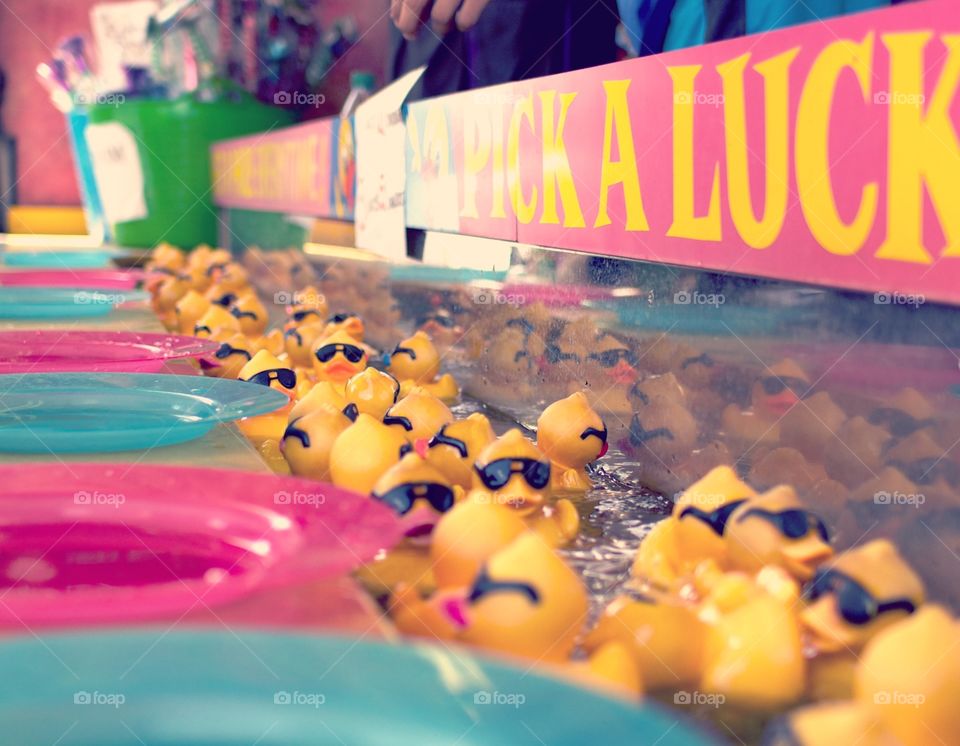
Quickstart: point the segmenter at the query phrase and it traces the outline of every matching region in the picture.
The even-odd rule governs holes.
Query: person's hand
[[[412,39],[416,37],[420,25],[428,7],[432,5],[430,12],[430,21],[438,36],[448,31],[455,17],[456,26],[462,31],[474,26],[490,0],[391,0],[390,14],[393,21],[405,38]]]

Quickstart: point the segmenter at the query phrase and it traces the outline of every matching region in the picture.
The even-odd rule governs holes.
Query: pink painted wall
[[[35,80],[34,70],[37,63],[50,57],[58,41],[73,33],[89,31],[89,8],[100,0],[5,0],[0,7],[0,65],[7,77],[7,89],[0,117],[3,129],[16,138],[19,169],[18,197],[21,204],[71,205],[79,202],[64,118],[51,104],[45,92]],[[388,0],[322,0],[318,9],[321,22],[349,14],[355,16],[362,39],[333,69],[323,91],[328,100],[319,113],[328,114],[338,110],[348,90],[350,70],[358,66],[373,71],[381,84],[386,57],[389,18],[385,13]]]

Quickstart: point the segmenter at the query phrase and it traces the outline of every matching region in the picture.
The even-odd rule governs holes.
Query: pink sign
[[[562,75],[415,103],[408,116],[408,224],[568,249],[849,288],[921,294],[932,300],[960,302],[960,14],[951,0],[930,0]]]
[[[313,121],[274,132],[227,140],[215,144],[212,148],[214,203],[220,206],[326,217],[336,216],[332,201],[332,163],[334,119]]]

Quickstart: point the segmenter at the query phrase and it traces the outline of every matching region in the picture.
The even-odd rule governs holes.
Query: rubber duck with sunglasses
[[[780,440],[780,419],[808,393],[811,387],[808,377],[801,367],[791,359],[785,359],[766,369],[754,383],[750,391],[750,406],[745,410],[736,404],[730,404],[723,411],[721,419],[723,431],[729,439],[751,445],[775,446]]]
[[[328,381],[342,386],[352,377],[367,367],[367,354],[361,342],[341,329],[328,336],[321,336],[313,345],[313,368],[318,381]]]
[[[805,603],[800,615],[809,647],[815,654],[811,662],[810,696],[815,699],[838,699],[852,696],[853,676],[857,658],[864,646],[880,632],[917,611],[925,601],[925,590],[921,579],[887,539],[877,539],[843,552],[832,562],[819,568],[805,585],[803,594]]]
[[[960,640],[960,622],[941,606],[927,604],[909,616],[904,616],[875,634],[859,653],[859,659],[854,668],[849,695],[796,710],[772,723],[764,735],[763,743],[773,746],[831,746],[840,742],[864,746],[940,746],[960,743],[960,657],[956,653]]]
[[[404,537],[401,542],[363,567],[358,574],[361,581],[376,596],[388,593],[401,583],[413,584],[420,592],[431,592],[435,586],[431,560],[431,541],[436,525],[464,494],[463,489],[453,485],[425,459],[423,453],[413,450],[407,453],[378,479],[371,492],[371,497],[392,509],[400,518],[404,531]]]
[[[413,386],[418,386],[446,403],[453,403],[459,398],[459,386],[450,373],[440,375],[440,356],[427,332],[418,331],[411,337],[402,341],[388,354],[384,356],[384,368],[401,382],[401,395],[405,395]]]
[[[551,489],[551,464],[549,459],[517,429],[511,429],[480,452],[474,464],[473,485],[467,499],[480,503],[504,505],[514,510],[545,540],[553,546],[564,546],[575,538],[579,530],[579,515],[571,502],[565,498],[554,500]]]
[[[339,312],[330,316],[327,320],[324,330],[324,336],[331,336],[338,333],[345,333],[358,342],[363,343],[365,339],[366,328],[363,319],[357,314],[350,312]]]
[[[534,663],[546,672],[572,678],[579,682],[635,697],[643,692],[642,678],[626,646],[617,640],[605,644],[584,661],[570,660],[588,613],[587,591],[579,577],[536,532],[524,531],[488,556],[466,585],[459,587],[443,587],[425,602],[410,588],[400,590],[391,600],[390,611],[399,629],[407,633],[457,641]]]
[[[445,403],[422,387],[417,386],[391,406],[383,417],[384,424],[394,429],[414,445],[422,439],[425,450],[429,441],[443,426],[453,423],[455,417]]]
[[[428,441],[427,459],[436,468],[444,474],[451,483],[467,490],[471,488],[473,480],[473,465],[480,452],[497,438],[488,418],[481,413],[472,413],[468,417],[443,425]]]
[[[266,439],[280,441],[286,428],[288,416],[299,393],[306,393],[306,387],[299,387],[296,373],[267,350],[260,350],[242,367],[237,376],[238,380],[269,387],[288,396],[288,404],[274,412],[241,420],[238,424],[239,429],[257,445]]]
[[[543,410],[537,422],[537,445],[551,461],[551,488],[556,493],[582,494],[592,487],[592,483],[586,471],[586,466],[601,457],[607,452],[607,429],[601,417],[592,408],[584,392],[577,392],[565,398],[553,403]]]

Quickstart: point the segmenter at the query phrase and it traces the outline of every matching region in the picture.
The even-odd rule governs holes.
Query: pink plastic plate
[[[82,289],[108,289],[131,290],[146,277],[145,271],[138,269],[123,270],[75,269],[73,270],[16,270],[0,272],[0,286],[13,287],[17,286],[42,287],[64,287]]]
[[[167,361],[186,358],[211,355],[219,346],[217,342],[193,337],[158,334],[121,332],[38,330],[14,330],[0,332],[0,373],[57,372],[159,372]]]
[[[0,466],[0,628],[15,631],[53,625],[105,624],[164,619],[178,620],[192,610],[217,607],[257,592],[343,575],[401,539],[399,521],[388,508],[372,500],[323,483],[248,472],[121,464],[52,464]]]

